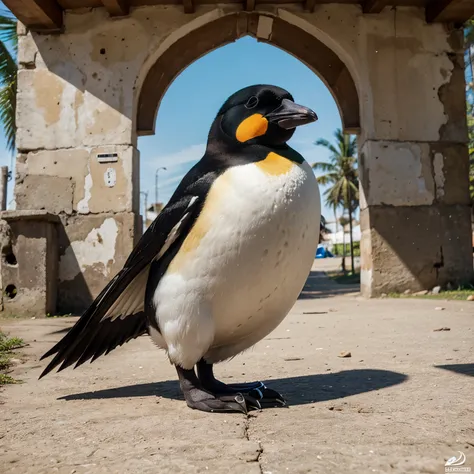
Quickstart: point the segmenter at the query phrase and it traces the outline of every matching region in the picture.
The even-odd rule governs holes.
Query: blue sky
[[[310,107],[317,113],[319,120],[315,123],[297,129],[290,143],[296,149],[310,162],[327,160],[328,154],[326,150],[313,144],[320,137],[331,139],[335,129],[341,126],[341,119],[336,104],[329,91],[319,78],[307,67],[297,59],[283,51],[249,37],[245,37],[210,53],[187,67],[174,81],[168,90],[159,108],[154,136],[139,138],[138,145],[141,155],[141,191],[149,191],[148,202],[154,201],[154,174],[158,167],[165,166],[167,171],[159,171],[159,200],[166,202],[187,170],[196,163],[203,154],[209,128],[217,111],[227,97],[237,90],[248,85],[260,83],[274,84],[289,90],[297,102]],[[325,211],[329,219],[333,212]]]
[[[310,107],[318,114],[319,120],[315,123],[297,129],[290,143],[296,149],[311,163],[315,161],[324,161],[329,157],[326,150],[313,144],[320,137],[331,139],[336,128],[341,127],[341,119],[335,102],[327,88],[315,74],[296,58],[272,46],[257,42],[254,38],[246,37],[210,53],[187,67],[172,83],[161,103],[156,121],[155,136],[139,137],[138,146],[140,153],[140,181],[141,191],[148,191],[148,203],[154,202],[155,190],[154,178],[156,169],[163,166],[168,169],[159,173],[159,200],[167,202],[182,177],[202,156],[210,126],[218,109],[228,96],[240,88],[257,83],[275,84],[290,91],[297,102]],[[11,157],[5,146],[5,140],[2,132],[0,138],[0,165],[11,165]],[[9,203],[12,199],[13,181],[9,181]],[[323,208],[323,213],[331,220],[332,211]]]

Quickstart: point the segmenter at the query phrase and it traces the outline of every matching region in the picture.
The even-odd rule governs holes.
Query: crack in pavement
[[[251,460],[250,462],[257,462],[259,466],[260,474],[264,474],[263,467],[261,461],[261,457],[263,453],[264,449],[262,443],[259,441],[257,441],[258,445],[258,449],[256,458]],[[247,414],[246,421],[245,419],[244,426],[244,437],[247,441],[251,441],[250,436],[249,430],[250,428],[251,418],[255,418],[258,416],[256,415]]]

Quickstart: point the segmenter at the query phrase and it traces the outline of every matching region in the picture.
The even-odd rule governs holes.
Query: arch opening
[[[250,35],[245,35],[236,41],[217,48],[185,67],[172,82],[163,97],[156,120],[156,135],[140,137],[137,144],[140,151],[140,212],[144,230],[152,223],[171,196],[187,171],[199,161],[205,151],[208,131],[218,109],[229,95],[242,87],[252,84],[274,84],[290,91],[298,102],[315,110],[320,119],[315,123],[298,129],[288,144],[301,153],[309,163],[324,162],[330,158],[330,151],[327,147],[315,146],[315,141],[324,137],[334,142],[334,132],[341,127],[341,114],[333,95],[325,83],[307,64],[268,41],[260,42]],[[339,226],[333,222],[334,210],[327,207],[324,201],[322,211],[330,228]],[[330,185],[321,184],[320,189],[323,195]],[[324,245],[332,246],[330,239],[325,239]],[[325,174],[318,168],[316,175]]]
[[[212,51],[245,36],[255,37],[259,42],[267,43],[280,49],[295,57],[311,69],[325,84],[335,100],[341,116],[343,128],[346,133],[358,134],[360,130],[360,112],[359,97],[353,77],[344,63],[335,52],[310,33],[278,17],[251,13],[240,12],[223,16],[198,27],[176,40],[162,53],[148,71],[140,89],[136,111],[136,131],[138,136],[153,135],[157,113],[162,99],[174,79],[188,66],[203,56]]]
[[[338,128],[350,134],[358,134],[360,130],[359,96],[353,74],[354,64],[350,60],[347,66],[338,55],[344,56],[337,44],[323,38],[317,39],[314,35],[319,33],[306,29],[298,22],[292,23],[277,17],[264,16],[268,21],[261,24],[262,15],[237,13],[217,18],[173,38],[161,44],[158,58],[148,57],[149,69],[139,77],[136,101],[136,129],[139,139],[140,159],[140,213],[144,230],[151,224],[171,196],[182,177],[200,158],[205,150],[204,126],[209,126],[222,102],[229,95],[242,87],[256,83],[271,83],[285,88],[294,94],[296,101],[314,109],[321,119],[314,126],[299,131],[290,145],[302,154],[309,163],[324,162],[330,158],[329,150],[315,144],[315,139],[328,137],[330,142],[334,142],[334,133]],[[333,209],[322,203],[322,212],[330,227],[337,233],[339,225]],[[286,57],[281,66],[281,78],[274,68],[277,57]],[[247,42],[248,63],[243,59],[241,44]],[[263,73],[245,73],[245,67],[253,66]],[[295,65],[293,78],[289,81],[286,74]],[[213,66],[222,64],[223,69],[215,74]],[[320,185],[321,194],[328,190],[329,185]],[[263,53],[266,60],[259,62],[255,59]],[[354,213],[354,222],[358,225],[358,213]],[[338,54],[325,44],[330,44]],[[266,63],[267,69],[259,69]],[[207,91],[211,92],[204,102]],[[332,245],[326,238],[326,245]],[[302,90],[299,84],[305,84]]]

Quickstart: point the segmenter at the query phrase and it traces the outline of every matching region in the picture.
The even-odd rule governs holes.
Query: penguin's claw
[[[262,410],[262,406],[259,400],[255,398],[248,393],[245,393],[241,395],[243,395],[245,399],[247,406],[249,409],[258,410]]]
[[[259,401],[262,407],[287,407],[286,401],[284,399],[281,394],[274,390],[267,388],[262,382],[261,387],[249,391],[247,394],[255,398]]]
[[[252,399],[239,393],[231,395],[222,396],[218,397],[198,388],[192,388],[192,389],[184,393],[185,399],[188,407],[201,411],[208,412],[220,412],[224,413],[239,412],[246,414],[248,413],[247,398]]]
[[[205,387],[214,393],[217,391],[217,393],[241,393],[252,400],[251,404],[260,410],[265,407],[286,407],[288,406],[281,394],[274,390],[267,388],[263,382],[256,382],[252,383],[235,384],[223,385],[219,385],[219,387]]]
[[[224,396],[232,396],[236,394],[240,394],[244,396],[248,409],[256,409],[260,410],[267,407],[286,407],[287,405],[281,394],[274,390],[267,388],[265,384],[261,381],[249,383],[226,384],[218,380],[214,377],[212,364],[209,364],[202,359],[197,365],[199,382],[201,387],[206,391],[213,394],[220,399]]]

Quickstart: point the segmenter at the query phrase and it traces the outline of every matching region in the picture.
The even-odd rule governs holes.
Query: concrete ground
[[[473,325],[474,303],[419,300],[362,300],[350,287],[338,286],[326,279],[316,263],[305,290],[282,325],[252,350],[218,366],[216,371],[225,382],[262,380],[285,395],[290,408],[269,409],[246,416],[239,414],[208,414],[188,409],[180,394],[174,371],[163,354],[145,336],[130,342],[99,361],[36,380],[46,362],[37,360],[74,323],[74,318],[7,321],[1,323],[2,329],[25,339],[30,345],[22,351],[28,358],[14,372],[24,383],[7,387],[0,395],[0,471],[4,474],[79,473],[274,473],[445,473],[445,460],[461,451],[468,457],[463,467],[474,467],[474,348]],[[350,351],[353,357],[339,358],[341,351]]]

